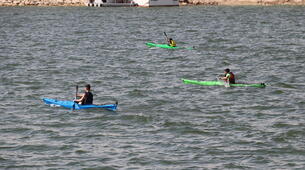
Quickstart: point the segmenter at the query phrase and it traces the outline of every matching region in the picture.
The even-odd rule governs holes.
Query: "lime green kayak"
[[[195,48],[178,47],[176,46],[177,47],[173,47],[167,44],[159,44],[151,43],[147,43],[145,44],[149,47],[157,47],[169,49],[187,49],[191,50]]]
[[[192,80],[182,79],[182,81],[186,84],[193,84],[207,86],[223,86],[226,84],[222,81],[202,81]],[[231,87],[262,87],[260,88],[266,87],[265,83],[252,83],[250,84],[230,84]]]

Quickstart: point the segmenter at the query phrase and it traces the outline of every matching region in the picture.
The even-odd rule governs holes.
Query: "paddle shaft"
[[[167,32],[164,32],[165,38],[166,36],[166,40],[168,43],[168,37],[166,33]]]
[[[78,85],[76,85],[76,88],[75,99],[77,99],[78,91]]]

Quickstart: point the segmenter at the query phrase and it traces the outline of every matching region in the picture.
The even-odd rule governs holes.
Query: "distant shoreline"
[[[179,4],[182,5],[206,5],[225,6],[261,6],[280,5],[298,5],[300,6],[305,5],[305,0],[213,0],[183,0],[185,1]]]
[[[236,1],[228,1],[222,0],[224,1],[205,2],[200,2],[196,1],[196,3],[180,3],[180,6],[305,6],[305,1],[303,2],[284,2],[272,1],[272,2],[267,0],[267,1],[262,0],[252,1],[244,1],[240,2]]]
[[[217,0],[213,1],[207,0],[188,0],[188,4],[187,2],[182,2],[181,1],[180,6],[279,6],[277,5],[284,6],[305,6],[305,0],[291,0],[287,2],[283,2],[282,0]],[[80,7],[89,6],[86,4],[88,4],[86,0],[64,0],[60,1],[56,0],[46,0],[42,1],[32,0],[0,0],[0,7],[7,7],[26,6],[53,7],[51,6],[66,7],[70,6],[73,7]]]

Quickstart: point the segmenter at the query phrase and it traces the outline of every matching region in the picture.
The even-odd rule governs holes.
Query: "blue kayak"
[[[99,108],[107,109],[108,110],[115,111],[117,108],[118,103],[114,104],[100,105],[81,105],[76,103],[72,101],[63,101],[54,99],[44,98],[43,99],[43,100],[46,104],[59,106],[71,109],[79,110],[82,109]]]

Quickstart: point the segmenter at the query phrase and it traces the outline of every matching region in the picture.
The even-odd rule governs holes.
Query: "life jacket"
[[[229,78],[229,83],[231,84],[235,84],[235,75],[231,72],[230,72],[225,75],[226,78],[228,74],[230,75]]]
[[[172,47],[176,47],[176,42],[174,40],[170,40],[169,45]]]
[[[93,104],[93,94],[90,92],[85,92],[85,96],[84,99],[81,104],[84,105],[89,105]]]

